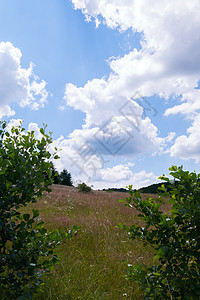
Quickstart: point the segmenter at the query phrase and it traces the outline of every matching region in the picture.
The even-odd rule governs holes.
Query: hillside
[[[125,280],[123,276],[126,272],[126,267],[123,262],[135,263],[139,261],[147,264],[151,262],[153,253],[149,248],[143,248],[141,244],[130,240],[126,232],[121,229],[116,227],[118,223],[129,225],[137,223],[137,212],[133,209],[124,206],[124,204],[117,201],[121,198],[125,199],[128,194],[120,192],[93,191],[87,194],[79,192],[77,188],[60,185],[53,185],[51,194],[46,193],[41,200],[34,204],[28,206],[23,210],[30,212],[33,207],[39,209],[41,218],[45,221],[47,229],[66,227],[70,228],[74,225],[80,225],[80,229],[77,236],[59,249],[60,263],[53,273],[53,277],[45,279],[44,293],[34,298],[38,300],[55,299],[103,299],[107,300],[136,299],[141,299],[142,293],[136,285]],[[168,210],[168,205],[165,204],[165,209]]]

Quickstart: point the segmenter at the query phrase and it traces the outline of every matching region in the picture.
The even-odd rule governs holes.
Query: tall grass
[[[53,299],[107,299],[111,300],[124,299],[142,299],[142,294],[138,287],[124,278],[126,267],[123,261],[134,263],[139,261],[146,264],[151,263],[153,255],[150,249],[144,249],[141,244],[130,240],[124,231],[116,227],[119,222],[128,225],[135,224],[137,217],[137,212],[126,207],[121,203],[117,203],[120,198],[125,198],[127,194],[116,192],[111,193],[102,191],[94,191],[88,194],[80,193],[76,188],[54,185],[50,194],[45,194],[43,198],[36,203],[25,209],[30,211],[33,207],[39,209],[41,218],[45,221],[47,228],[71,227],[76,224],[81,226],[77,236],[59,249],[60,263],[56,268],[51,277],[44,277],[45,283],[42,294],[36,295],[34,299]]]

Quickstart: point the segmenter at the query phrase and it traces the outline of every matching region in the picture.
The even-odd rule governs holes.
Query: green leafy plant
[[[83,182],[83,183],[78,184],[78,188],[79,192],[82,192],[87,193],[91,191],[93,189],[91,187],[87,185]]]
[[[132,186],[128,187],[130,196],[126,198],[126,206],[137,209],[139,213],[138,217],[143,220],[144,226],[133,225],[129,227],[119,224],[120,227],[127,231],[131,239],[141,241],[146,245],[150,245],[155,250],[155,265],[148,267],[141,265],[128,265],[128,273],[125,278],[137,281],[143,290],[145,295],[144,299],[199,299],[200,295],[200,194],[200,175],[193,172],[184,171],[182,167],[171,166],[170,170],[170,174],[177,181],[169,185],[170,180],[163,175],[160,179],[165,180],[168,184],[167,189],[163,184],[160,189],[164,196],[170,196],[171,209],[169,213],[161,211],[161,204],[149,197],[143,200],[139,192],[132,190]],[[119,202],[125,202],[123,199]]]
[[[43,283],[42,276],[45,273],[50,274],[54,267],[58,262],[58,258],[55,252],[55,248],[72,236],[72,231],[64,230],[55,230],[50,232],[44,227],[44,223],[38,218],[39,214],[37,210],[33,210],[31,215],[26,213],[22,214],[20,210],[29,203],[35,202],[42,196],[44,191],[50,192],[49,186],[52,184],[52,166],[50,159],[59,157],[55,154],[51,154],[47,149],[52,142],[51,137],[45,133],[45,127],[40,129],[42,138],[39,140],[35,138],[33,131],[26,133],[21,123],[18,127],[13,128],[8,133],[6,122],[0,122],[0,283],[1,299],[24,299],[31,298],[34,293],[40,291]]]

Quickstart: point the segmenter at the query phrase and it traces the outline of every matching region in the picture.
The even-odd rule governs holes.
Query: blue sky
[[[136,188],[156,182],[159,175],[166,173],[171,165],[184,165],[185,169],[199,171],[200,153],[200,116],[199,112],[200,106],[198,83],[200,79],[200,59],[199,55],[200,37],[200,4],[195,0],[185,3],[179,0],[175,3],[171,0],[153,1],[150,6],[149,1],[89,0],[28,0],[0,0],[0,117],[15,125],[22,118],[27,129],[33,129],[37,132],[43,123],[47,123],[49,131],[53,131],[53,146],[60,148],[60,161],[54,163],[60,172],[64,167],[71,172],[74,182],[84,181],[96,188],[121,187],[131,184]]]

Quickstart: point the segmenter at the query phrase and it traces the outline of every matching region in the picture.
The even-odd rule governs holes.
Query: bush
[[[55,253],[55,247],[71,237],[68,231],[55,230],[49,233],[45,228],[44,223],[39,220],[39,214],[37,210],[32,210],[32,215],[28,214],[22,214],[19,209],[30,203],[36,202],[42,195],[44,191],[50,192],[49,185],[52,185],[52,165],[50,159],[59,157],[55,155],[51,155],[48,151],[48,147],[52,141],[50,137],[45,134],[45,128],[41,128],[40,132],[42,136],[41,140],[35,139],[33,131],[25,133],[25,129],[21,125],[15,128],[13,127],[10,134],[6,129],[6,122],[0,122],[0,283],[1,299],[26,299],[32,297],[33,293],[40,291],[43,282],[41,276],[45,273],[49,274],[53,269],[55,264],[58,263],[58,258]]]
[[[176,179],[176,183],[170,185],[170,192],[163,184],[160,189],[165,196],[170,196],[171,209],[169,213],[165,213],[161,211],[160,204],[149,197],[146,201],[142,199],[139,192],[132,190],[132,186],[129,187],[129,191],[130,197],[126,198],[127,206],[135,208],[141,213],[137,216],[142,219],[145,225],[141,227],[137,225],[133,225],[129,227],[119,224],[129,235],[131,239],[141,241],[146,245],[150,245],[155,251],[155,258],[158,263],[149,268],[143,265],[129,265],[126,278],[137,281],[144,291],[145,299],[199,299],[200,293],[200,220],[200,175],[193,172],[183,171],[182,167],[173,166],[170,170],[170,174]],[[163,175],[160,179],[162,179],[169,183],[169,179]],[[119,201],[124,203],[124,200]]]
[[[84,183],[78,184],[78,188],[79,192],[82,192],[87,193],[91,191],[93,189],[87,185],[83,182]]]

